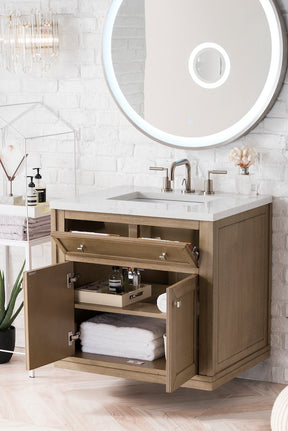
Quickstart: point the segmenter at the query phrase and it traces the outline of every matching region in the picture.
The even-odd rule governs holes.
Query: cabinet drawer
[[[52,237],[64,254],[67,261],[73,261],[97,263],[114,264],[125,266],[129,266],[176,271],[181,270],[188,272],[194,273],[197,266],[197,256],[194,254],[192,245],[188,243],[183,242],[137,238],[130,238],[110,236],[103,236],[95,234],[88,234],[65,232],[53,232]]]

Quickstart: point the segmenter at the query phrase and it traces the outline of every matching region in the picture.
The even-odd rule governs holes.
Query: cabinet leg
[[[30,370],[29,373],[29,377],[31,378],[35,378],[35,370]]]

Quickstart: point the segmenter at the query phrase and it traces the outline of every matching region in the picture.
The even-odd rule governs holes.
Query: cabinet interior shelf
[[[77,350],[74,357],[66,358],[66,361],[72,361],[89,365],[102,366],[114,368],[116,364],[118,368],[129,370],[133,370],[134,369],[139,371],[142,370],[149,369],[149,373],[154,374],[166,376],[166,361],[164,356],[160,358],[152,361],[141,360],[130,358],[126,358],[104,355],[99,354],[89,353],[82,352]]]
[[[107,305],[94,304],[94,303],[75,302],[75,309],[95,311],[113,313],[125,315],[132,315],[162,319],[167,320],[167,315],[159,310],[157,306],[157,299],[159,295],[166,292],[166,290],[169,286],[169,284],[152,283],[149,279],[144,282],[152,285],[152,296],[144,300],[128,305],[124,307],[119,307]]]
[[[166,320],[166,313],[162,313],[158,308],[156,304],[145,302],[140,302],[132,304],[124,308],[117,307],[113,306],[102,305],[87,303],[81,303],[79,302],[74,304],[76,309],[91,310],[103,312],[107,312],[121,314],[142,316],[149,317],[157,318]]]

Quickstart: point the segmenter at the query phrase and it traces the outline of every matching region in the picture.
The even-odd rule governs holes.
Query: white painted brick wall
[[[222,147],[199,151],[174,149],[154,142],[136,130],[119,111],[106,85],[101,64],[101,54],[102,32],[105,18],[112,0],[6,0],[0,3],[0,12],[10,11],[18,7],[28,11],[34,7],[52,8],[60,14],[61,51],[58,60],[44,76],[30,75],[14,75],[1,70],[0,89],[0,103],[42,100],[53,108],[80,129],[81,139],[78,150],[79,188],[80,193],[93,193],[98,189],[122,184],[149,185],[160,187],[162,175],[148,170],[149,165],[169,166],[173,160],[186,157],[198,167],[198,177],[194,179],[196,187],[200,189],[209,168],[228,168],[228,175],[215,178],[216,189],[220,191],[234,191],[237,170],[227,161],[227,157],[233,146],[249,145],[259,153],[259,163],[254,170],[254,179],[258,183],[260,193],[270,193],[274,196],[273,205],[272,332],[271,336],[272,350],[271,358],[245,373],[245,377],[284,383],[288,383],[288,180],[288,79],[287,75],[277,102],[266,118],[251,132],[237,142]],[[64,146],[60,155],[52,156],[58,143],[54,142],[48,149],[43,142],[39,148],[43,159],[47,164],[47,182],[50,194],[57,193],[56,181],[62,181],[61,195],[73,190],[73,177],[70,169],[60,170],[69,156],[69,146]],[[49,263],[50,247],[45,247],[33,253],[37,267]],[[13,258],[13,267],[10,271],[15,273],[23,258],[23,251],[12,248],[10,253]],[[286,21],[288,23],[288,4],[286,0],[277,0]],[[19,316],[17,327],[23,327],[23,317]],[[141,51],[141,46],[131,44],[131,49]],[[19,332],[18,344],[23,343],[23,333]],[[129,25],[133,26],[133,18],[130,17]],[[178,181],[181,170],[177,171]]]

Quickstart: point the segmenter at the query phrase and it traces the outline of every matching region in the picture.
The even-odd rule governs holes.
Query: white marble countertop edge
[[[123,187],[112,188],[104,190],[100,190],[93,195],[83,195],[75,198],[67,199],[52,200],[50,204],[51,209],[115,214],[177,219],[203,221],[215,221],[268,204],[272,202],[272,196],[262,195],[254,196],[225,193],[215,193],[215,195],[205,197],[198,194],[189,195],[187,198],[180,193],[176,192],[172,195],[159,194],[160,190],[153,188],[128,187],[122,186]],[[117,197],[130,193],[140,193],[154,193],[162,197],[175,197],[176,201],[159,203],[146,202],[117,199]],[[185,199],[203,200],[203,202],[189,202],[177,201],[183,197]]]

